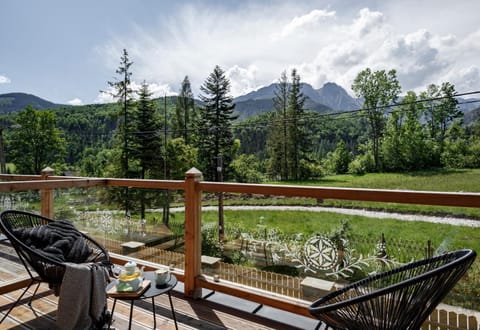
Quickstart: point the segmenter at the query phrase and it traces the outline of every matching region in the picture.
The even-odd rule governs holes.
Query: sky
[[[296,68],[302,81],[320,89],[325,82],[334,82],[345,88],[352,96],[351,84],[358,73],[368,67],[374,70],[395,70],[403,92],[425,90],[427,85],[448,81],[454,84],[458,93],[480,91],[480,0],[445,1],[441,0],[297,0],[293,1],[269,0],[262,1],[204,0],[169,1],[159,0],[91,0],[75,1],[53,0],[1,0],[0,8],[0,93],[21,92],[32,94],[56,103],[77,105],[110,102],[108,83],[119,78],[116,72],[124,48],[130,56],[133,85],[138,86],[144,81],[148,83],[155,97],[178,94],[183,78],[188,75],[196,98],[204,81],[217,64],[224,70],[231,83],[231,96],[238,96],[278,81],[282,72]]]

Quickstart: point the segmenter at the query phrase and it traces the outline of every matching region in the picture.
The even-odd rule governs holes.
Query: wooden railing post
[[[186,297],[197,298],[201,297],[201,288],[195,286],[195,280],[197,276],[201,275],[201,196],[202,192],[198,188],[198,183],[202,177],[202,173],[194,167],[185,173],[185,250],[184,293]]]
[[[52,189],[42,189],[41,192],[41,215],[53,219],[54,207],[54,190]],[[50,176],[54,175],[54,171],[51,167],[47,167],[42,170],[41,175],[41,179],[43,180],[47,180],[49,176]]]

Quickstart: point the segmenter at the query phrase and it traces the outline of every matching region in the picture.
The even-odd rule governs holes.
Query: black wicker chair
[[[8,315],[34,283],[38,284],[28,303],[29,307],[42,281],[48,283],[50,287],[59,287],[61,283],[66,269],[66,265],[59,261],[26,244],[18,236],[18,232],[22,230],[42,226],[54,221],[52,219],[28,212],[11,210],[7,210],[0,213],[0,228],[13,246],[26,269],[31,279],[30,283],[4,316],[0,322],[1,323]],[[109,256],[104,247],[88,236],[78,231],[79,237],[85,242],[84,246],[87,250],[89,254],[81,263],[100,263],[110,270],[111,264]],[[32,269],[39,275],[37,277],[32,271]]]
[[[431,313],[469,268],[476,257],[476,252],[471,250],[459,250],[408,264],[392,270],[368,277],[329,294],[313,303],[309,308],[310,313],[330,326],[339,329],[419,329]]]

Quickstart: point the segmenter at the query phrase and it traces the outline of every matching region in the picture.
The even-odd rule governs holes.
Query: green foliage
[[[112,150],[99,148],[88,147],[83,150],[81,159],[78,166],[79,166],[80,174],[81,176],[102,177],[107,177],[111,170],[108,168],[111,166]]]
[[[410,90],[401,102],[404,103],[391,112],[386,125],[385,134],[382,141],[381,155],[383,170],[390,171],[395,171],[416,170],[428,167],[431,157],[431,152],[430,143],[420,122],[420,117],[423,110],[423,103],[417,103],[417,95]]]
[[[261,183],[264,179],[260,171],[260,164],[257,158],[253,155],[241,154],[234,159],[230,165],[233,173],[233,177],[237,182],[252,183]]]
[[[465,137],[465,132],[463,128],[457,123],[451,126],[444,141],[443,151],[440,157],[442,165],[448,168],[464,168],[469,167],[467,158],[469,154],[468,142]]]
[[[344,141],[342,140],[337,143],[336,149],[332,152],[328,153],[326,158],[324,160],[323,165],[327,172],[333,174],[343,174],[347,173],[349,168],[349,164],[351,160],[350,154]]]
[[[421,98],[430,100],[424,102],[425,111],[424,114],[424,118],[426,122],[426,128],[429,134],[430,139],[435,142],[435,147],[431,162],[433,166],[437,166],[441,164],[441,158],[444,151],[447,136],[447,132],[450,126],[454,121],[463,117],[463,113],[457,107],[458,102],[456,98],[454,98],[455,93],[455,86],[445,81],[440,87],[434,84],[429,85],[426,91],[421,94]]]
[[[391,70],[387,72],[381,70],[373,72],[368,68],[359,73],[352,84],[352,89],[358,97],[364,100],[363,108],[366,112],[369,125],[370,143],[371,141],[375,166],[375,170],[380,170],[380,149],[381,137],[383,134],[385,117],[384,114],[388,106],[396,101],[401,90],[396,74],[396,70]]]
[[[240,140],[241,144],[239,150],[239,154],[252,154],[258,157],[259,160],[264,161],[267,157],[267,138],[268,130],[264,127],[273,120],[274,112],[267,112],[255,117],[250,118],[243,121],[234,127],[234,134],[235,138]]]
[[[357,174],[359,175],[367,173],[374,172],[375,168],[375,162],[373,153],[369,150],[368,145],[363,145],[359,148],[365,151],[356,157],[354,159],[349,165],[348,172],[352,174]]]
[[[18,127],[12,131],[8,142],[11,146],[9,156],[9,160],[14,163],[17,172],[23,174],[40,174],[42,169],[48,166],[52,167],[56,163],[63,166],[65,154],[65,141],[62,133],[56,126],[56,116],[50,111],[45,110],[41,111],[34,110],[30,105],[25,110],[20,112],[16,118],[15,122]]]
[[[65,132],[66,152],[67,150],[65,161],[69,166],[80,167],[79,163],[82,163],[83,154],[86,149],[94,149],[99,150],[111,147],[113,133],[116,128],[116,123],[115,119],[117,110],[114,104],[106,104],[100,105],[91,105],[57,108],[51,111],[56,115],[57,121],[57,127],[61,130]],[[92,175],[88,173],[85,175]]]
[[[309,161],[305,159],[301,159],[300,162],[300,175],[302,178],[309,179],[316,179],[320,178],[324,176],[324,172],[322,166],[313,161]]]
[[[190,145],[185,144],[185,142],[182,137],[168,140],[167,145],[167,149],[168,177],[175,180],[183,179],[185,175],[185,172],[196,165],[198,161],[198,150]]]
[[[201,235],[202,233],[202,243],[201,241],[202,249],[202,254],[214,257],[223,257],[223,250],[222,246],[219,241],[218,236],[218,230],[216,226],[210,224],[202,225]]]

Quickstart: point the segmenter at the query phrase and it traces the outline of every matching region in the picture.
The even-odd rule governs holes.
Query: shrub
[[[369,152],[358,156],[349,164],[348,168],[348,172],[352,174],[364,174],[369,172],[373,172],[375,168],[375,165],[373,155]]]

